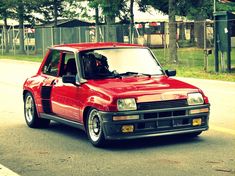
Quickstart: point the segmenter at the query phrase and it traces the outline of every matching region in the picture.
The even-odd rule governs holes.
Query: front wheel
[[[99,114],[99,111],[95,109],[91,109],[88,114],[88,118],[86,122],[86,129],[88,137],[90,141],[93,145],[97,147],[101,147],[104,146],[105,142],[105,139],[103,131],[102,119]]]
[[[24,98],[24,114],[27,125],[32,128],[44,127],[48,127],[50,122],[51,121],[47,119],[43,119],[39,118],[37,113],[34,99],[31,93],[27,92]]]

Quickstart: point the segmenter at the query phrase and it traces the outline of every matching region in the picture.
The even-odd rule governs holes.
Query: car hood
[[[88,80],[87,84],[92,90],[100,92],[113,97],[122,98],[135,98],[139,102],[160,101],[169,100],[182,99],[186,99],[188,93],[193,92],[198,92],[199,90],[198,88],[187,83],[174,79],[170,78],[166,76],[153,77],[143,76],[134,76],[132,77],[114,78],[98,80]]]

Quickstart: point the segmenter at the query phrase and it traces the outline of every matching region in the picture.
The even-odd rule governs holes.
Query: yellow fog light
[[[202,108],[200,109],[193,109],[189,111],[189,114],[196,114],[201,113],[205,113],[209,112],[209,108]]]
[[[200,126],[202,123],[202,119],[200,118],[196,118],[198,119],[193,119],[192,121],[192,125],[195,126]]]
[[[139,115],[132,115],[128,116],[113,116],[113,121],[117,121],[126,120],[135,120],[139,119]]]
[[[125,133],[130,133],[134,131],[134,125],[123,125],[121,129],[122,132]]]

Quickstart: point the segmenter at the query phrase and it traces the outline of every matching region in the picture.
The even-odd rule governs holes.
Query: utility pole
[[[213,5],[214,9],[214,14],[216,11],[216,0],[214,0],[214,7]]]

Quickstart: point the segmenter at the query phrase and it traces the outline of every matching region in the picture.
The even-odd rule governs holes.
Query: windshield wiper
[[[148,76],[150,79],[152,75],[150,74],[142,73],[138,73],[138,75],[141,75]]]
[[[125,76],[134,75],[138,75],[138,72],[126,72],[124,73],[119,73],[120,76]]]
[[[143,76],[141,75],[150,77],[153,75],[145,73],[131,72],[126,72],[121,74],[122,75],[130,75]]]
[[[141,76],[142,75],[150,77],[149,78],[153,75],[144,73],[132,72],[126,72],[124,73],[115,73],[114,76],[118,78],[122,78],[124,76],[133,76],[131,75]]]
[[[139,73],[135,72],[131,72],[119,73],[115,71],[113,71],[113,76],[116,78],[122,78],[124,76],[136,75]]]

